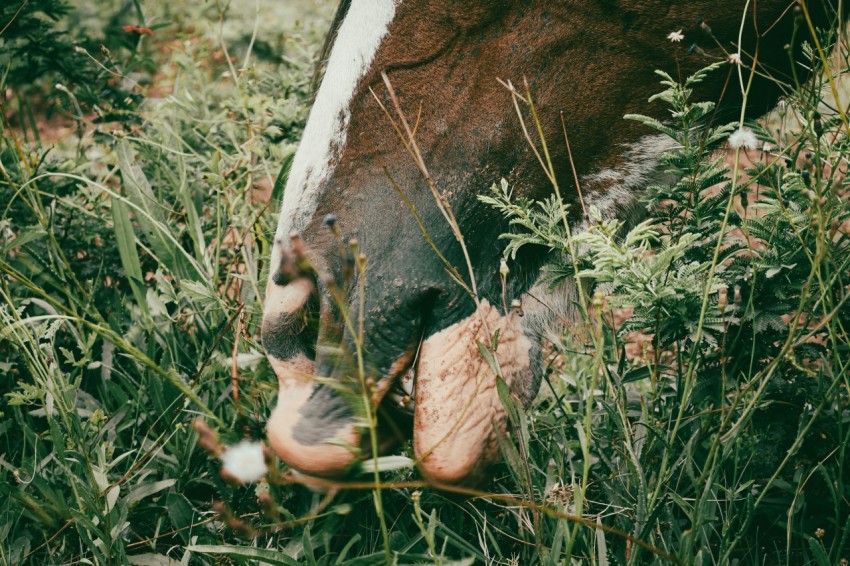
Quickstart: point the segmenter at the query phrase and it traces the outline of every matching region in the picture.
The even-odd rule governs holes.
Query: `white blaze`
[[[402,0],[353,0],[338,32],[327,66],[324,78],[309,117],[301,142],[294,159],[285,190],[276,236],[277,242],[285,242],[290,233],[303,231],[315,212],[323,183],[332,173],[345,142],[350,118],[350,106],[358,84],[370,67],[394,17],[396,6]],[[274,267],[279,260],[279,250],[276,242],[272,260]]]

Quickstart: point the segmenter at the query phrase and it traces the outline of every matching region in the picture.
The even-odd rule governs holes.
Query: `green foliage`
[[[840,162],[847,157],[847,133],[835,127],[830,135],[809,127],[788,147],[757,126],[762,140],[775,148],[746,170],[736,162],[733,171],[711,152],[737,125],[706,126],[713,105],[691,102],[691,86],[720,65],[712,65],[680,85],[662,72],[664,91],[652,99],[669,104],[673,121],[665,124],[641,115],[627,116],[673,139],[677,147],[659,160],[673,182],[646,188],[648,218],[631,228],[590,208],[587,231],[572,237],[571,248],[561,220],[566,210],[553,200],[537,203],[515,199],[505,181],[480,198],[503,212],[519,230],[507,235],[506,258],[524,245],[545,245],[560,259],[546,269],[553,286],[572,278],[596,290],[592,315],[563,337],[563,353],[573,365],[552,375],[561,406],[542,409],[541,420],[552,427],[530,446],[553,457],[559,482],[572,482],[574,492],[596,502],[583,513],[689,563],[743,561],[836,563],[850,552],[850,483],[848,388],[847,280],[850,275],[847,187]],[[605,551],[614,563],[645,563],[652,555],[615,537],[606,540]],[[588,531],[575,540],[575,552],[599,552],[601,542]],[[626,355],[625,344],[637,334],[645,336],[646,351]],[[554,432],[575,428],[576,440],[547,441]],[[801,96],[792,101],[804,115],[818,102]],[[630,312],[625,321],[613,324],[617,313]],[[581,250],[575,262],[569,257],[569,249]],[[573,409],[564,399],[579,399]],[[581,450],[565,448],[577,441]]]
[[[102,4],[101,10],[114,12],[114,17],[97,36],[74,33],[77,17],[74,6],[66,0],[11,0],[0,5],[0,66],[3,84],[15,93],[22,129],[33,128],[32,134],[37,137],[35,114],[46,97],[49,109],[63,108],[83,119],[84,114],[94,113],[99,121],[135,121],[139,118],[132,112],[141,98],[137,86],[140,73],[150,62],[143,49],[142,34],[124,30],[122,24],[144,26],[140,3],[135,3],[135,9],[128,12],[126,6]]]
[[[0,36],[0,63],[7,73],[6,82],[11,85],[18,86],[30,84],[44,77],[45,73],[71,71],[82,59],[81,55],[74,52],[72,40],[64,33],[57,29],[57,22],[68,15],[71,8],[66,0],[34,0],[30,2],[6,2],[0,9],[0,21],[4,32]]]
[[[263,264],[274,220],[260,194],[274,188],[281,165],[290,158],[306,117],[312,55],[286,48],[284,63],[247,65],[237,73],[220,54],[221,37],[177,28],[167,53],[158,42],[153,52],[169,97],[148,100],[128,119],[99,130],[88,127],[83,88],[98,89],[97,77],[77,73],[72,80],[89,81],[76,87],[68,76],[50,76],[48,68],[7,77],[0,150],[0,409],[3,419],[0,428],[0,563],[159,563],[197,556],[185,547],[238,543],[235,533],[214,527],[211,502],[222,500],[238,515],[257,508],[255,493],[223,482],[216,464],[199,446],[189,423],[201,415],[224,431],[224,441],[261,437],[276,383],[257,342]],[[67,90],[52,94],[81,103],[67,114],[77,124],[76,139],[43,146],[10,105],[34,90],[33,81],[67,81]],[[38,27],[47,25],[36,12],[45,2],[31,2],[15,22]],[[308,512],[309,496],[276,513],[285,519]],[[25,49],[32,36],[10,26],[19,35],[1,37],[15,49]],[[100,109],[108,108],[110,93],[92,90]],[[49,118],[40,106],[32,105],[33,122]],[[57,31],[46,40],[70,41],[69,36]],[[126,82],[129,67],[111,66]],[[67,57],[83,57],[68,44]],[[318,43],[319,29],[305,30]],[[85,56],[74,71],[85,72]]]

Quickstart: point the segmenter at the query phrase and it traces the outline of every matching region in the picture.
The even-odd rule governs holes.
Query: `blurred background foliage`
[[[163,563],[190,559],[185,545],[227,541],[233,531],[221,528],[211,507],[213,500],[232,502],[239,513],[257,511],[251,488],[231,488],[220,479],[217,467],[197,445],[189,423],[201,414],[224,430],[230,442],[244,436],[259,438],[277,385],[256,342],[262,269],[274,223],[272,192],[280,193],[279,175],[293,154],[305,120],[315,56],[335,7],[326,2],[203,3],[22,0],[0,5],[0,207],[0,273],[0,328],[0,476],[0,563]],[[291,511],[305,513],[313,498],[305,497]]]

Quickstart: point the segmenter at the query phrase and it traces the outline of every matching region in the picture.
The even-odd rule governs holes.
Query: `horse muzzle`
[[[279,380],[279,399],[266,427],[270,445],[285,463],[308,476],[339,477],[353,470],[362,459],[375,456],[371,447],[377,444],[379,454],[412,436],[414,458],[423,476],[434,484],[467,484],[479,482],[499,456],[499,435],[506,434],[506,413],[497,390],[497,375],[505,381],[520,400],[527,401],[534,348],[525,334],[518,308],[506,313],[483,298],[456,321],[435,320],[444,302],[474,301],[466,295],[447,298],[448,294],[424,283],[385,277],[371,284],[360,284],[356,268],[350,282],[313,268],[297,236],[287,250],[278,249],[279,266],[267,285],[262,338],[271,364]]]

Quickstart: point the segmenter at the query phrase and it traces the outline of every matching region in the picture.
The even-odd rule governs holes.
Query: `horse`
[[[365,458],[380,454],[395,436],[412,435],[414,458],[424,478],[438,485],[479,482],[499,456],[499,436],[505,433],[507,415],[498,391],[496,372],[520,403],[528,404],[537,393],[542,372],[539,339],[551,314],[568,315],[570,292],[554,307],[534,288],[547,252],[528,247],[504,270],[499,235],[510,230],[501,214],[475,197],[503,178],[520,198],[543,199],[552,193],[554,185],[534,153],[545,139],[563,199],[572,206],[572,222],[580,223],[579,195],[611,217],[626,214],[648,181],[658,174],[658,157],[672,148],[669,141],[623,115],[640,112],[664,120],[666,110],[646,103],[659,88],[655,68],[683,78],[711,62],[730,58],[729,71],[710,74],[698,88],[698,99],[720,101],[720,111],[739,112],[736,60],[780,78],[790,76],[786,43],[803,18],[792,0],[733,1],[587,0],[342,0],[330,30],[321,84],[288,176],[273,244],[262,326],[263,345],[279,381],[279,396],[267,424],[268,443],[286,464],[306,475],[338,478]],[[749,98],[767,108],[780,86],[757,73]],[[830,8],[823,2],[807,7],[817,23],[828,22]],[[518,119],[517,96],[533,99],[535,114]],[[377,439],[365,432],[377,418],[383,434]],[[496,344],[489,361],[478,344]]]

